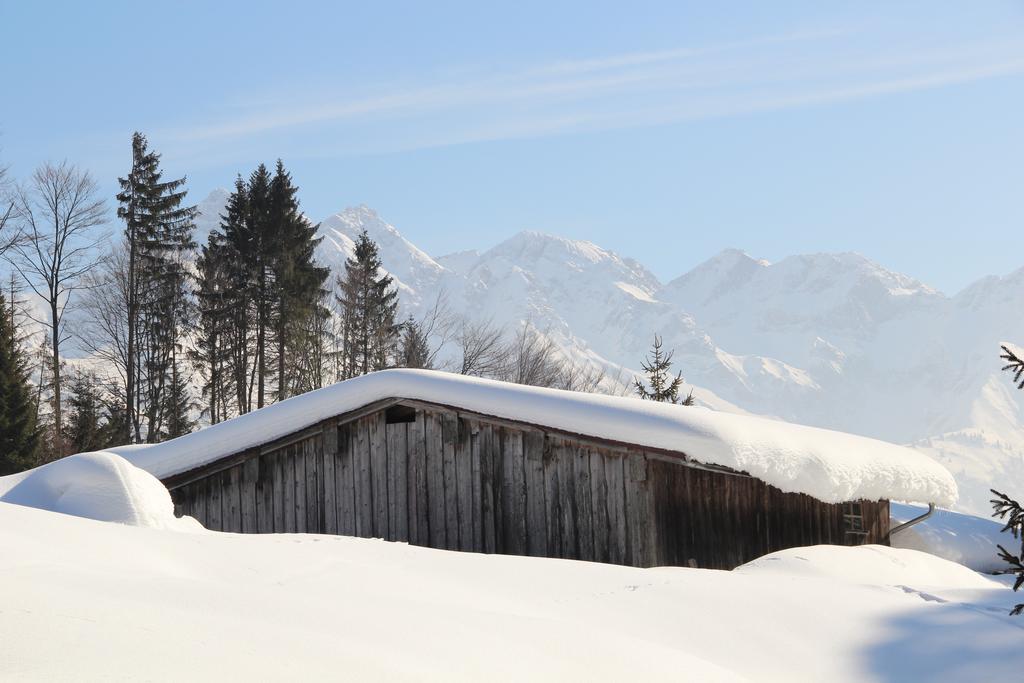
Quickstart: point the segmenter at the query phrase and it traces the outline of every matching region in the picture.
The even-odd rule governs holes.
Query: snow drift
[[[0,502],[9,503],[102,521],[115,522],[136,526],[170,529],[202,529],[198,522],[190,518],[175,518],[171,497],[161,482],[149,473],[136,467],[117,454],[106,452],[93,452],[70,456],[25,472],[0,478]]]
[[[999,558],[998,544],[1011,548],[1017,545],[1009,532],[1002,532],[1003,524],[990,519],[946,510],[936,510],[933,516],[893,535],[891,541],[894,547],[912,549],[930,553],[980,572],[990,573],[1007,568],[1005,562]],[[891,504],[891,515],[893,525],[907,521],[922,514],[926,510],[917,506],[901,504]]]
[[[732,572],[676,568],[641,569],[575,561],[441,551],[373,540],[311,535],[186,534],[98,522],[0,503],[1,680],[412,680],[567,680],[930,681],[1017,680],[1024,665],[1020,620],[1006,615],[1019,596],[1006,587],[945,561],[913,551],[873,547],[792,549]]]
[[[890,499],[950,506],[957,498],[956,484],[946,469],[917,451],[872,439],[768,419],[717,412],[701,407],[683,407],[635,399],[538,388],[435,371],[413,370],[388,370],[359,377],[311,392],[181,437],[145,448],[113,449],[158,478],[178,474],[380,400],[392,398],[416,399],[585,435],[685,453],[700,462],[724,466],[748,473],[786,492],[802,492],[826,502]]]
[[[932,554],[920,551],[874,545],[854,546],[819,545],[786,549],[758,558],[734,570],[743,573],[782,573],[790,577],[827,578],[872,585],[905,585],[914,584],[931,587],[951,587],[982,590],[999,588],[1002,584],[957,563],[940,559]]]

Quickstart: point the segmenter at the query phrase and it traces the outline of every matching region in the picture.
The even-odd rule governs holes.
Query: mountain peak
[[[731,268],[756,266],[767,267],[772,265],[770,261],[753,257],[746,251],[738,248],[730,247],[723,250],[697,267],[700,268],[713,265],[719,268]]]
[[[205,244],[211,232],[219,226],[221,216],[232,193],[227,188],[215,188],[207,194],[205,198],[196,205],[197,214],[194,220],[195,228],[194,238],[197,244]]]
[[[584,240],[576,240],[534,230],[523,230],[486,252],[491,255],[501,254],[513,260],[567,260],[573,262],[586,262],[594,264],[610,260],[619,260],[618,256],[605,250],[592,242]]]

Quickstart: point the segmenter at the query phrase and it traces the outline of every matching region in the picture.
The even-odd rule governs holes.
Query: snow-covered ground
[[[677,568],[638,569],[582,562],[438,551],[382,541],[317,535],[242,535],[208,532],[166,522],[167,500],[118,456],[101,454],[0,481],[0,496],[7,497],[35,479],[18,505],[0,501],[0,680],[131,680],[494,679],[942,681],[1012,680],[1024,667],[1024,620],[1005,615],[1017,597],[1004,583],[919,551],[874,546],[797,548],[767,556],[731,572]],[[109,518],[110,509],[133,509],[134,526],[52,512],[75,487],[61,470],[88,471],[96,510],[80,495],[76,513]]]
[[[999,559],[997,545],[1001,544],[1008,548],[1015,548],[1017,544],[1009,533],[1002,532],[1003,524],[994,520],[937,508],[932,517],[893,535],[892,544],[897,547],[924,551],[966,566],[980,572],[991,573],[1005,568],[1005,564]],[[926,510],[921,506],[892,503],[891,514],[894,525],[922,515]]]

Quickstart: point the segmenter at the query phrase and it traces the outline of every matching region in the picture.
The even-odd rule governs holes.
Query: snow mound
[[[306,534],[185,534],[102,523],[0,503],[0,681],[257,680],[484,681],[488,680],[585,681],[827,681],[831,683],[918,681],[931,683],[1019,680],[1024,666],[1020,618],[1007,615],[1020,596],[1001,584],[983,584],[968,570],[929,556],[872,547],[793,550],[771,571],[750,565],[736,572],[669,567],[643,569],[590,562],[444,551],[368,539]],[[850,565],[884,572],[887,582],[844,580]],[[807,577],[807,565],[834,579]],[[920,560],[921,578],[909,564]]]
[[[0,478],[0,501],[79,517],[143,527],[184,530],[202,528],[193,518],[175,518],[172,500],[166,488],[154,476],[130,463],[119,455],[108,452],[93,452],[70,456],[25,472]]]
[[[963,565],[979,572],[992,573],[1007,566],[998,556],[997,544],[1012,548],[1015,542],[1010,534],[1002,532],[1002,524],[990,519],[944,510],[936,510],[933,516],[893,535],[891,541],[894,547],[911,549],[926,552]],[[890,508],[894,526],[925,513],[925,508],[893,503]]]
[[[761,557],[734,570],[743,573],[778,573],[797,578],[823,578],[870,585],[919,585],[933,587],[950,587],[960,589],[995,589],[1002,585],[960,564],[921,551],[873,545],[851,547],[845,546],[819,545],[787,549]]]
[[[399,397],[456,407],[491,416],[540,425],[562,431],[684,453],[702,463],[720,465],[748,473],[784,491],[804,493],[829,503],[857,500],[891,499],[951,506],[958,496],[955,481],[945,468],[917,451],[877,440],[763,418],[723,413],[700,407],[684,407],[636,399],[539,388],[441,372],[403,369],[372,373],[311,392],[170,441],[140,449],[113,449],[160,479],[186,471],[381,400]]]

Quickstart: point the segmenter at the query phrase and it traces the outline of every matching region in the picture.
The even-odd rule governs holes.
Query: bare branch
[[[39,167],[26,184],[18,188],[13,195],[20,239],[12,244],[10,259],[16,270],[48,307],[54,394],[54,456],[64,456],[61,428],[61,369],[60,346],[68,337],[63,328],[64,314],[71,303],[73,292],[83,286],[83,278],[99,263],[93,256],[96,245],[105,237],[96,231],[105,221],[106,212],[103,201],[97,198],[98,187],[89,174],[65,162],[57,165],[47,163]]]
[[[503,330],[489,320],[471,322],[463,319],[457,338],[461,354],[460,374],[495,378],[506,375],[505,347],[503,340]]]

